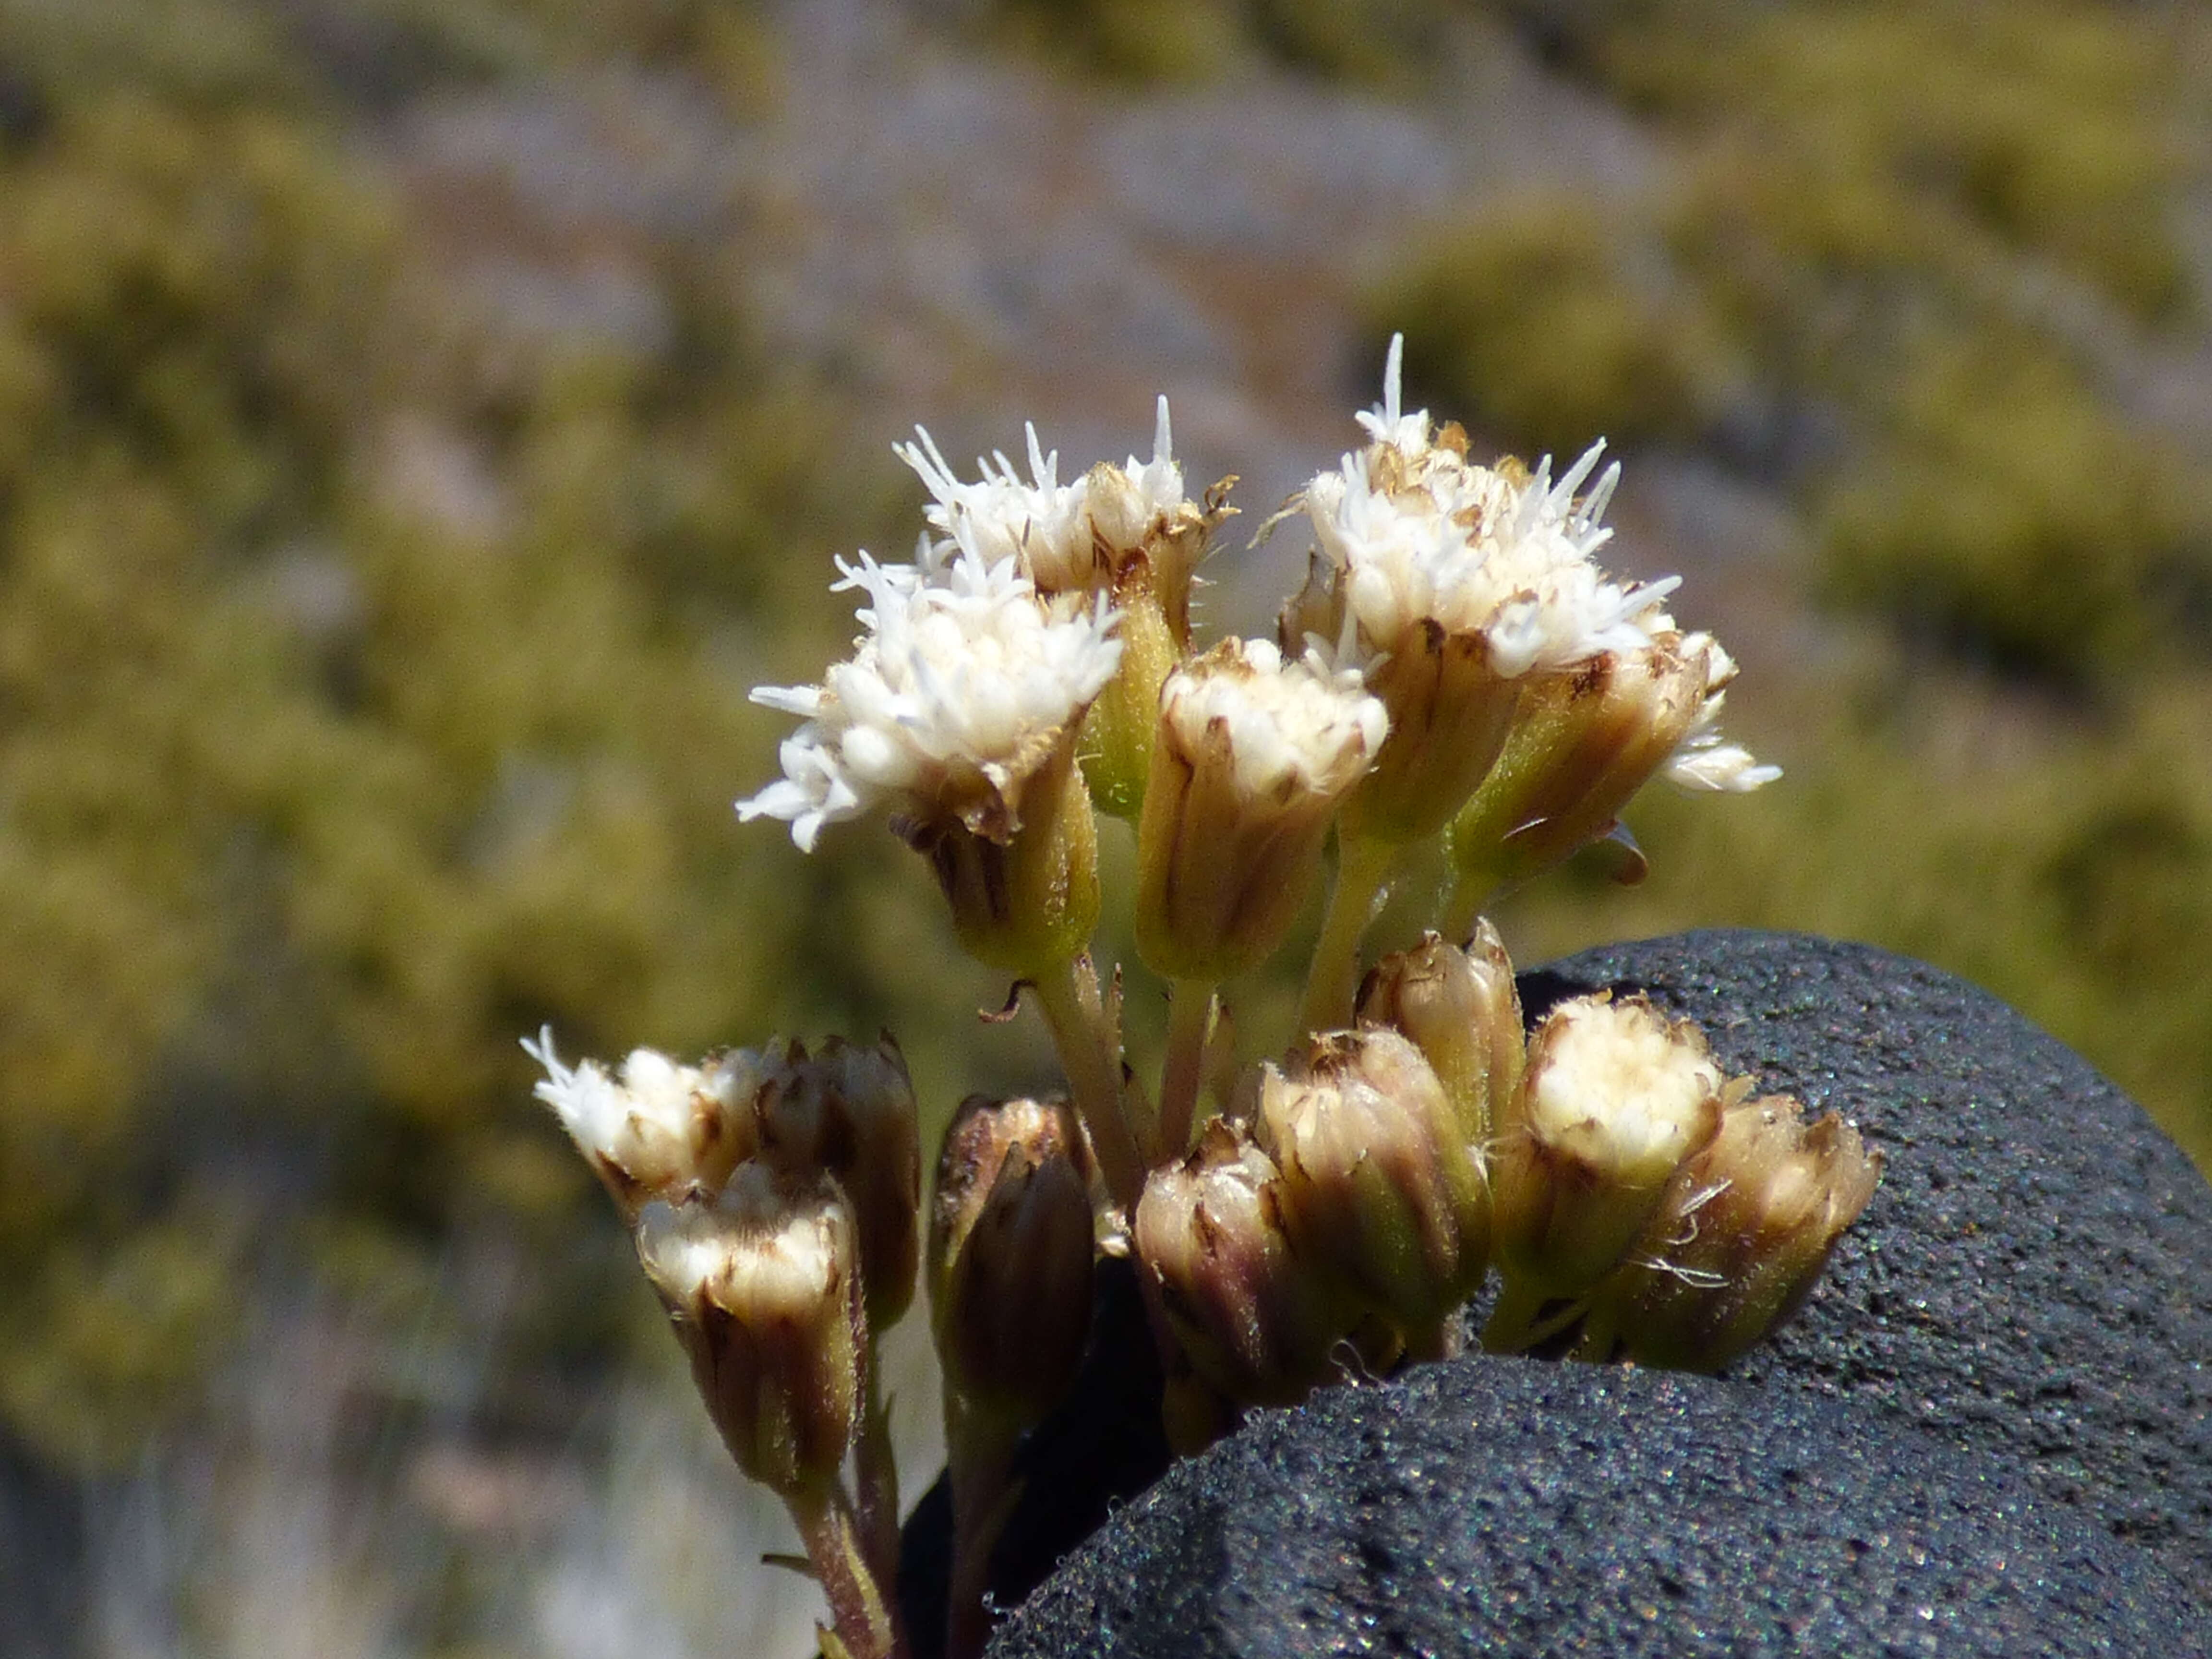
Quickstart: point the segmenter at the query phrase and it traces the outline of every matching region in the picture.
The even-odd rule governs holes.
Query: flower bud
[[[1673,757],[1710,696],[1717,698],[1734,665],[1707,635],[1685,639],[1669,628],[1643,648],[1608,652],[1577,666],[1529,678],[1498,761],[1453,823],[1450,851],[1458,878],[1475,902],[1489,893],[1532,878],[1608,833],[1630,800]]]
[[[856,1225],[870,1327],[879,1334],[898,1320],[911,1303],[917,1270],[920,1158],[915,1100],[905,1063],[896,1041],[887,1035],[868,1048],[832,1036],[812,1055],[798,1042],[770,1046],[758,1063],[763,1078],[756,1106],[760,1159],[796,1176],[824,1170],[836,1179],[851,1206]]]
[[[963,949],[990,968],[1038,978],[1082,951],[1096,928],[1100,908],[1096,822],[1086,787],[1074,760],[1076,727],[1058,734],[1027,777],[1019,823],[979,830],[952,817],[902,814],[892,819],[893,830],[929,861],[950,908]]]
[[[1867,1151],[1856,1129],[1832,1113],[1808,1127],[1796,1099],[1770,1096],[1729,1107],[1714,1141],[1682,1166],[1639,1244],[1600,1294],[1601,1308],[1626,1355],[1642,1364],[1710,1371],[1723,1366],[1793,1315],[1811,1291],[1842,1231],[1863,1212],[1881,1177],[1881,1156]]]
[[[690,1359],[696,1382],[726,1445],[745,1474],[785,1495],[817,1488],[836,1478],[857,1425],[867,1345],[853,1217],[836,1182],[824,1174],[805,1179],[747,1163],[716,1197],[648,1204],[635,1231],[640,1257]]]
[[[1284,1224],[1278,1167],[1240,1128],[1218,1118],[1208,1124],[1187,1160],[1152,1170],[1137,1208],[1133,1235],[1143,1283],[1200,1376],[1234,1400],[1249,1404],[1295,1404],[1328,1375],[1330,1350],[1343,1330],[1330,1305],[1322,1274],[1299,1253]]]
[[[1497,1254],[1509,1283],[1552,1297],[1576,1297],[1589,1290],[1618,1262],[1649,1223],[1676,1170],[1715,1137],[1730,1094],[1699,1030],[1687,1021],[1670,1023],[1641,996],[1615,1001],[1601,994],[1564,1002],[1546,1016],[1531,1041],[1521,1091],[1501,1130],[1493,1170]]]
[[[1066,1392],[1080,1364],[1090,1327],[1094,1252],[1087,1154],[1073,1109],[1064,1101],[1006,1100],[974,1094],[963,1101],[948,1129],[936,1171],[929,1243],[929,1287],[935,1343],[949,1387],[974,1407],[1026,1425],[1040,1419]]]
[[[552,1109],[630,1222],[653,1199],[674,1202],[690,1194],[716,1192],[754,1146],[753,1103],[762,1077],[754,1056],[740,1051],[711,1058],[699,1066],[680,1065],[652,1048],[636,1048],[623,1062],[617,1079],[596,1060],[586,1060],[572,1069],[558,1061],[549,1026],[521,1046],[548,1073],[533,1092]]]
[[[1484,1146],[1519,1088],[1525,1042],[1520,1004],[1510,962],[1494,926],[1482,919],[1466,951],[1448,944],[1430,932],[1413,950],[1385,956],[1362,988],[1358,1012],[1359,1022],[1392,1025],[1416,1044],[1436,1072],[1468,1145]]]
[[[1284,1222],[1304,1254],[1340,1274],[1362,1300],[1408,1330],[1429,1328],[1462,1304],[1482,1280],[1488,1247],[1488,1195],[1480,1154],[1468,1141],[1436,1073],[1413,1043],[1394,1030],[1376,1027],[1321,1038],[1285,1072],[1269,1065],[1262,1070],[1256,1129],[1258,1140],[1280,1169]]]
[[[1387,729],[1381,703],[1360,690],[1356,674],[1333,675],[1310,660],[1288,662],[1267,641],[1226,640],[1170,678],[1162,693],[1152,768],[1139,832],[1138,946],[1147,964],[1166,978],[1214,982],[1253,966],[1279,945],[1305,897],[1337,805],[1367,768]]]

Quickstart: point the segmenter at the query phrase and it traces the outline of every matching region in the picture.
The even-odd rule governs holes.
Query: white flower
[[[1170,677],[1162,693],[1162,722],[1182,752],[1195,755],[1209,750],[1208,732],[1217,730],[1224,737],[1233,788],[1249,801],[1279,800],[1292,794],[1338,797],[1364,773],[1388,732],[1388,717],[1382,702],[1365,692],[1357,671],[1332,669],[1316,653],[1287,663],[1273,643],[1263,640],[1227,641]]]
[[[617,1077],[591,1059],[572,1068],[557,1060],[550,1026],[521,1046],[548,1073],[533,1092],[556,1113],[569,1134],[627,1209],[649,1198],[671,1199],[691,1190],[716,1190],[737,1163],[753,1150],[753,1102],[766,1075],[758,1056],[741,1050],[712,1060],[702,1067],[680,1064],[652,1048],[635,1048],[623,1063]]]
[[[1119,616],[1102,600],[1087,607],[1073,599],[1046,606],[1012,559],[989,560],[964,520],[956,520],[955,549],[933,567],[878,564],[863,553],[836,586],[860,589],[871,602],[855,613],[865,629],[850,660],[831,665],[820,686],[756,688],[753,701],[803,717],[805,723],[781,746],[785,778],[738,804],[741,817],[772,817],[790,822],[794,843],[811,852],[823,824],[856,817],[888,797],[902,796],[926,809],[1007,830],[1018,819],[1020,787],[1116,672],[1122,647],[1113,633]]]
[[[1059,452],[1044,452],[1033,423],[1025,428],[1030,477],[1026,481],[1003,452],[978,460],[978,482],[960,481],[925,428],[915,428],[919,442],[894,446],[894,453],[917,473],[934,499],[925,516],[946,539],[931,544],[925,565],[965,544],[972,544],[992,565],[1010,558],[1042,593],[1092,587],[1102,572],[1110,573],[1119,556],[1139,549],[1157,526],[1176,520],[1186,504],[1182,471],[1173,459],[1167,400],[1158,399],[1152,459],[1146,463],[1133,456],[1121,467],[1102,463],[1077,482],[1062,485],[1058,479]]]
[[[1782,776],[1779,766],[1759,763],[1741,744],[1723,741],[1716,727],[1728,684],[1735,678],[1737,668],[1727,652],[1708,635],[1697,634],[1684,640],[1684,655],[1702,650],[1706,662],[1706,690],[1692,722],[1659,775],[1670,783],[1686,791],[1747,793]]]
[[[1560,1004],[1544,1019],[1533,1042],[1524,1085],[1526,1125],[1539,1144],[1572,1154],[1591,1168],[1637,1188],[1656,1187],[1711,1132],[1711,1103],[1721,1099],[1725,1082],[1694,1027],[1670,1024],[1640,998],[1617,1001],[1587,996]]]
[[[1603,441],[1595,445],[1554,484],[1547,457],[1532,477],[1510,462],[1494,469],[1468,464],[1456,427],[1431,440],[1426,412],[1401,413],[1399,372],[1402,342],[1393,340],[1382,404],[1358,418],[1375,441],[1307,484],[1303,502],[1322,549],[1339,573],[1346,602],[1341,652],[1371,658],[1397,650],[1409,629],[1432,622],[1449,634],[1481,633],[1494,671],[1505,678],[1584,661],[1607,650],[1640,648],[1650,637],[1642,620],[1678,583],[1678,578],[1630,587],[1606,578],[1591,556],[1612,535],[1600,522],[1620,477],[1616,463],[1578,498],[1601,458]]]

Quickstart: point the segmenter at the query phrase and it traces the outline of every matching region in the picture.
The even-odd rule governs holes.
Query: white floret
[[[1253,639],[1220,647],[1171,676],[1162,692],[1162,711],[1187,752],[1198,752],[1208,731],[1218,723],[1228,738],[1237,789],[1254,799],[1288,791],[1332,795],[1340,793],[1367,770],[1388,732],[1388,716],[1380,700],[1364,691],[1358,672],[1330,670],[1316,655],[1286,662],[1272,642]]]
[[[931,799],[951,778],[981,776],[1002,791],[1016,783],[1048,740],[1074,722],[1117,672],[1122,646],[1114,632],[1119,616],[1105,604],[1046,607],[1011,558],[992,562],[963,526],[952,554],[934,570],[878,563],[865,555],[842,569],[842,586],[860,589],[870,601],[855,613],[865,628],[851,659],[831,665],[820,686],[757,688],[752,700],[801,716],[805,721],[781,747],[785,778],[738,804],[741,817],[770,817],[790,822],[795,844],[811,852],[823,825],[858,817],[893,794]]]
[[[1176,514],[1186,503],[1182,471],[1174,459],[1167,400],[1158,401],[1153,453],[1150,462],[1131,456],[1122,466],[1101,464],[1074,482],[1062,485],[1058,477],[1059,453],[1044,451],[1033,422],[1024,428],[1030,475],[1026,480],[1003,451],[977,460],[978,481],[962,482],[925,428],[916,428],[917,442],[893,446],[895,453],[916,472],[933,498],[925,515],[941,537],[918,562],[926,569],[970,543],[994,565],[1010,558],[1041,592],[1056,592],[1092,585],[1102,547],[1109,555],[1136,549],[1153,525]]]

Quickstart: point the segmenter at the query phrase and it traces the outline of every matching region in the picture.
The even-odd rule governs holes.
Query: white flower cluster
[[[1630,587],[1606,578],[1591,556],[1613,533],[1600,522],[1620,477],[1615,463],[1580,497],[1601,456],[1603,442],[1595,444],[1554,484],[1547,457],[1533,475],[1468,464],[1463,442],[1438,441],[1425,410],[1402,411],[1401,339],[1393,339],[1382,405],[1358,416],[1373,441],[1305,486],[1302,500],[1321,550],[1334,567],[1345,599],[1344,635],[1337,647],[1358,661],[1397,650],[1408,629],[1431,621],[1450,634],[1480,632],[1495,672],[1505,678],[1582,662],[1607,651],[1639,649],[1650,641],[1644,620],[1679,582],[1677,578]]]
[[[917,473],[934,500],[925,514],[942,539],[929,543],[926,559],[941,558],[962,545],[973,545],[992,564],[1008,559],[1043,593],[1092,586],[1119,555],[1139,548],[1154,526],[1173,520],[1187,503],[1181,467],[1174,461],[1168,403],[1164,395],[1158,400],[1152,459],[1146,463],[1131,456],[1122,467],[1100,464],[1076,482],[1062,485],[1058,479],[1059,452],[1044,453],[1033,422],[1025,428],[1030,477],[1026,483],[1003,451],[978,461],[979,481],[963,483],[955,474],[926,428],[916,427],[918,442],[895,446],[895,453]]]
[[[938,801],[1012,789],[1114,677],[1121,659],[1115,612],[1104,603],[1047,605],[1011,557],[993,561],[956,518],[951,552],[941,555],[924,539],[914,565],[879,564],[863,553],[855,565],[840,562],[843,587],[861,590],[870,603],[855,612],[865,630],[850,660],[831,665],[820,686],[756,688],[752,700],[805,720],[780,749],[785,777],[738,805],[743,819],[765,816],[790,822],[794,843],[811,852],[823,825],[858,817],[890,795]]]

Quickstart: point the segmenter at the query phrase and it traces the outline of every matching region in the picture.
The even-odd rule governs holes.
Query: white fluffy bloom
[[[1524,1089],[1526,1127],[1542,1146],[1576,1155],[1590,1167],[1638,1187],[1655,1186],[1670,1174],[1709,1128],[1710,1103],[1721,1099],[1725,1081],[1694,1029],[1668,1024],[1648,1002],[1586,997],[1560,1004],[1544,1021],[1533,1044]]]
[[[1225,641],[1169,678],[1162,694],[1162,721],[1184,753],[1206,752],[1210,732],[1221,732],[1231,763],[1233,787],[1248,800],[1275,799],[1291,793],[1339,796],[1364,774],[1389,731],[1383,703],[1364,691],[1358,672],[1332,669],[1316,655],[1286,662],[1273,643],[1262,640]]]
[[[934,499],[925,516],[945,539],[931,544],[926,561],[940,558],[969,543],[993,564],[1011,558],[1041,592],[1049,593],[1093,586],[1101,570],[1110,572],[1117,556],[1138,549],[1155,526],[1174,520],[1186,504],[1182,470],[1174,459],[1167,400],[1158,398],[1152,459],[1147,463],[1132,455],[1121,467],[1102,463],[1073,483],[1059,483],[1059,452],[1044,452],[1033,423],[1025,428],[1030,477],[1025,480],[1003,451],[978,460],[979,480],[961,482],[925,428],[915,428],[919,442],[894,446],[895,453],[916,472]]]
[[[862,553],[856,564],[840,563],[843,587],[860,588],[870,602],[855,613],[865,629],[851,659],[831,665],[819,686],[756,688],[752,700],[804,719],[780,750],[785,777],[738,805],[741,817],[771,817],[790,822],[794,843],[811,852],[823,824],[858,817],[887,797],[902,796],[964,816],[984,805],[1013,811],[1020,785],[1116,672],[1122,647],[1113,633],[1119,616],[1104,604],[1045,605],[1012,559],[989,559],[964,521],[957,520],[954,550],[931,567],[878,564]]]
[[[753,1146],[752,1104],[765,1075],[757,1056],[740,1050],[698,1066],[683,1065],[649,1048],[633,1050],[616,1075],[592,1059],[570,1068],[558,1060],[549,1026],[521,1046],[548,1073],[533,1092],[553,1109],[580,1150],[626,1206],[647,1197],[672,1198],[691,1189],[714,1190]]]
[[[1597,467],[1604,445],[1595,443],[1554,483],[1547,457],[1532,477],[1510,465],[1492,469],[1468,464],[1455,428],[1434,442],[1426,411],[1402,412],[1400,380],[1401,342],[1394,339],[1381,406],[1358,417],[1374,442],[1307,484],[1303,501],[1322,550],[1339,573],[1345,600],[1343,645],[1365,657],[1389,653],[1410,628],[1429,620],[1452,634],[1480,632],[1496,672],[1505,678],[1583,661],[1608,650],[1639,648],[1650,639],[1643,620],[1678,583],[1677,578],[1632,587],[1607,579],[1591,556],[1613,533],[1600,522],[1620,477],[1616,463],[1578,497]]]

